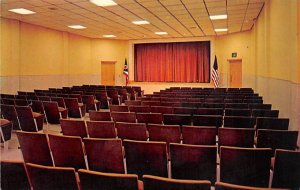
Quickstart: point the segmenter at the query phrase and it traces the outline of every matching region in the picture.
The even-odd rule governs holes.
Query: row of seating
[[[214,126],[218,128],[224,126],[224,127],[243,128],[269,129],[282,130],[288,130],[289,124],[289,119],[287,118],[256,117],[236,116],[232,116],[212,115],[199,115],[177,114],[172,114],[150,113],[121,112],[108,112],[90,111],[89,116],[90,120],[95,121],[109,121],[120,122],[137,123],[135,122],[148,124],[150,123],[155,124],[176,125],[185,126],[183,125],[204,126]]]
[[[179,114],[202,115],[214,115],[237,116],[242,116],[263,117],[277,117],[278,119],[279,114],[279,110],[263,109],[235,108],[228,107],[222,108],[216,108],[190,107],[160,106],[138,105],[134,105],[139,103],[136,101],[127,101],[124,103],[128,105],[110,105],[109,109],[110,109],[111,112],[132,112],[147,113],[154,112],[152,113],[174,114]]]
[[[77,171],[80,169],[87,169],[104,172],[136,174],[140,180],[144,174],[179,179],[208,180],[214,183],[216,180],[217,163],[216,159],[217,151],[217,146],[191,145],[187,145],[175,143],[170,143],[170,166],[168,170],[167,144],[164,142],[155,142],[124,140],[123,142],[125,153],[122,152],[122,141],[119,139],[95,139],[83,138],[83,143],[80,137],[59,136],[55,135],[48,135],[49,141],[49,147],[46,134],[22,132],[17,132],[21,147],[25,163],[32,163],[50,166],[64,167],[73,167]],[[243,148],[220,146],[220,181],[234,184],[261,187],[268,187],[270,178],[270,170],[272,153],[270,148]],[[284,177],[290,180],[280,182],[291,185],[291,181],[297,179],[297,182],[293,181],[293,186],[300,181],[295,177],[299,176],[299,162],[294,160],[284,164],[293,164],[293,169],[289,167],[284,168],[278,167],[287,172],[296,172]],[[275,176],[278,175],[283,179],[282,173],[276,173],[277,152],[291,152],[300,156],[299,152],[284,150],[276,150],[275,156],[274,175],[273,179],[277,179]],[[87,155],[87,166],[84,158],[85,154]],[[53,157],[53,164],[51,158],[50,149]],[[167,172],[170,171],[170,176]]]
[[[255,146],[259,148],[272,148],[273,152],[277,149],[295,150],[297,147],[298,131],[276,130],[258,129],[257,134],[257,138],[255,141],[255,129],[233,128],[224,128],[191,126],[185,126],[181,128],[177,125],[148,124],[142,123],[132,123],[105,121],[90,121],[76,120],[62,119],[60,122],[62,134],[68,136],[77,136],[83,138],[87,137],[94,138],[115,138],[145,141],[161,141],[169,143],[178,143],[200,145],[214,145],[223,146],[246,147],[250,148]]]
[[[70,189],[93,190],[99,189],[112,190],[120,189],[129,190],[156,190],[160,189],[167,190],[210,190],[212,185],[210,181],[206,180],[186,180],[172,179],[150,175],[143,175],[143,182],[139,181],[137,175],[133,174],[122,174],[98,172],[89,170],[80,169],[77,176],[75,169],[74,168],[43,166],[30,163],[25,164],[21,162],[1,161],[2,174],[1,179],[1,189],[5,190],[12,189],[36,189],[42,190],[51,189]],[[270,190],[270,188],[257,188],[248,186],[244,186],[221,182],[216,182],[213,187],[217,190],[263,190]],[[275,181],[273,187],[287,185],[285,184],[279,184]],[[279,161],[287,161],[285,160],[278,160]],[[16,176],[13,178],[10,176]],[[271,188],[275,190],[277,188]],[[276,181],[283,180],[281,179]]]

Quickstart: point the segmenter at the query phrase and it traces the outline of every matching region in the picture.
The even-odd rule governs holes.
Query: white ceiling
[[[91,3],[87,0],[0,0],[1,4],[1,17],[19,20],[24,22],[42,26],[49,28],[72,33],[92,38],[102,38],[102,34],[112,34],[116,36],[116,39],[121,39],[128,40],[133,39],[174,38],[191,37],[212,36],[251,30],[253,25],[264,5],[264,0],[115,0],[118,6],[103,7],[99,7]],[[21,15],[7,11],[14,8],[25,8],[36,12],[36,14],[28,15]],[[229,19],[211,21],[208,16],[217,14],[227,14]],[[135,25],[130,22],[135,20],[146,20],[151,23],[148,25]],[[67,27],[67,25],[79,24],[88,28],[81,30],[76,30]],[[228,28],[227,32],[215,33],[214,28]],[[167,35],[158,35],[153,33],[158,31],[164,31],[168,33]]]

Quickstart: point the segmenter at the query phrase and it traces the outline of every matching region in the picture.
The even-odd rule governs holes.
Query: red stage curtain
[[[165,43],[136,44],[134,45],[135,53],[135,81],[152,82],[199,82],[208,83],[210,80],[210,44],[209,40],[204,42],[187,42]]]

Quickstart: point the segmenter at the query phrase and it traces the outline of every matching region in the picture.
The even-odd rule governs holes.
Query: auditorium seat
[[[215,185],[215,190],[277,190],[273,188],[272,189],[265,187],[266,188],[260,187],[254,187],[238,185],[228,183],[220,182],[216,182]],[[284,190],[282,189],[276,189],[279,190]]]
[[[219,128],[218,131],[218,143],[219,147],[222,146],[226,146],[252,148],[254,147],[254,139],[255,129],[241,128]]]
[[[2,119],[1,117],[0,122],[0,142],[4,144],[4,147],[7,151],[8,147],[8,142],[11,138],[12,133],[13,123],[10,121],[6,119]]]
[[[175,143],[170,144],[171,168],[171,174],[172,178],[177,179],[184,179],[203,180],[207,180],[213,183],[216,181],[216,164],[217,150],[217,146],[192,145],[188,145]]]
[[[137,140],[142,141],[147,141],[148,138],[146,124],[144,123],[134,123],[120,122],[116,122],[115,125],[117,132],[118,138],[125,139]]]
[[[110,139],[90,138],[84,138],[83,140],[89,168],[91,170],[103,172],[118,173],[125,173],[125,171],[123,159],[124,158],[122,146],[122,141],[119,139]]]
[[[224,116],[224,127],[237,128],[254,128],[255,122],[255,118],[251,117],[243,116]]]
[[[1,176],[0,182],[1,180],[1,189],[4,190],[27,190],[31,189],[28,177],[27,176],[26,170],[25,167],[24,162],[15,161],[9,160],[1,160],[1,170],[0,168],[1,173],[0,178]]]
[[[162,124],[163,122],[163,115],[160,113],[136,113],[137,122],[139,123],[154,124]]]
[[[50,96],[37,96],[38,98],[38,100],[43,101],[51,101],[51,100]]]
[[[261,117],[271,117],[278,118],[279,114],[279,110],[273,110],[257,109],[252,109],[252,117],[256,117],[254,118]]]
[[[16,133],[20,146],[23,157],[25,163],[31,163],[45,165],[49,166],[53,166],[52,158],[51,157],[50,150],[47,137],[46,134],[42,133],[31,132],[17,131]]]
[[[183,114],[163,114],[163,123],[167,125],[191,125],[192,120],[192,116],[191,115]]]
[[[110,107],[110,112],[129,112],[129,110],[128,106],[124,105],[110,105],[109,109]]]
[[[16,106],[10,105],[1,104],[0,107],[1,107],[0,110],[1,108],[1,113],[4,119],[6,119],[12,122],[13,122],[13,130],[19,130],[21,129],[20,126],[19,120],[17,114],[15,107]]]
[[[64,119],[68,117],[68,110],[62,107],[59,107],[57,102],[53,101],[43,101],[43,106],[45,111],[46,119],[47,117],[47,122],[51,124],[58,124],[60,123],[59,120],[64,118]]]
[[[15,106],[16,105],[15,100],[16,99],[2,98],[1,100],[2,104]]]
[[[273,152],[274,153],[276,149],[296,150],[297,146],[298,135],[298,131],[277,130],[262,129],[259,129],[257,132],[257,145],[255,145],[259,148],[272,148]]]
[[[141,183],[138,182],[138,178],[137,175],[133,174],[126,174],[106,173],[87,170],[81,169],[78,172],[80,180],[80,182],[81,190],[97,190],[101,189],[106,190],[141,190],[143,189]]]
[[[197,108],[197,110],[195,112],[196,115],[222,115],[220,116],[224,115],[223,111],[224,112],[223,108]]]
[[[55,97],[51,96],[51,101],[53,101],[57,102],[59,107],[66,108],[66,105],[63,97]]]
[[[174,112],[174,111],[173,107],[167,106],[151,106],[151,112],[154,113],[169,114],[173,114]]]
[[[77,181],[76,174],[74,168],[66,167],[60,167],[44,166],[35,164],[27,163],[26,166],[28,173],[29,178],[33,189],[41,190],[58,189],[71,189],[75,190],[77,189],[79,190],[79,185]]]
[[[86,124],[84,120],[66,119],[60,119],[60,124],[62,131],[63,135],[72,136],[78,136],[82,138],[87,137],[87,133]]]
[[[165,142],[154,142],[142,141],[124,140],[123,142],[125,150],[126,161],[127,171],[130,174],[137,174],[139,177],[139,179],[142,179],[142,175],[146,174],[159,176],[164,177],[168,177],[167,160],[166,147],[167,147]]]
[[[112,121],[88,121],[86,122],[87,126],[87,129],[89,137],[94,138],[116,138],[117,136],[115,127],[115,123]]]
[[[287,118],[280,118],[262,117],[257,117],[256,120],[256,129],[266,129],[283,130],[288,130],[289,126],[289,119]]]
[[[139,100],[126,100],[124,101],[125,105],[129,106],[134,105],[141,105],[141,101]]]
[[[150,106],[135,105],[130,105],[132,106],[128,106],[130,112],[141,113],[150,113],[151,111]]]
[[[183,144],[205,145],[215,145],[216,143],[216,139],[217,131],[216,127],[194,126],[184,126],[180,129],[182,130],[182,140]]]
[[[143,101],[142,100],[141,105],[156,106],[160,106],[161,104],[161,102],[159,101],[155,101],[149,100],[151,101]]]
[[[143,178],[144,186],[144,190],[210,190],[211,188],[211,182],[207,180],[189,180],[171,179],[163,177],[154,176],[148,175],[144,175]]]
[[[110,97],[109,98],[106,92],[107,91],[95,91],[95,95],[96,99],[97,100],[101,102],[101,107],[99,108],[104,109],[108,109],[110,104],[111,104],[112,101]]]
[[[196,110],[196,108],[188,107],[175,107],[173,108],[174,110],[174,114],[187,114],[191,115],[195,114]]]
[[[299,163],[300,157],[300,152],[298,151],[283,150],[277,149],[275,153],[274,174],[273,172],[272,188],[282,188],[299,189],[300,187],[300,161]]]
[[[225,108],[225,112],[224,112],[225,114],[223,115],[228,116],[251,116],[251,114],[252,114],[250,109],[246,109],[242,108],[244,109],[232,108]]]
[[[106,89],[107,95],[111,100],[110,101],[112,105],[121,105],[122,101],[122,96],[119,95],[117,90],[113,89]]]
[[[260,109],[271,110],[272,106],[272,104],[268,104],[254,103],[248,103],[249,109]]]
[[[86,107],[86,112],[89,112],[89,110],[93,110],[97,111],[100,110],[101,104],[101,102],[97,100],[96,100],[94,95],[88,95],[84,94],[86,95],[82,95],[82,101],[84,105],[85,103]]]
[[[50,149],[52,153],[55,166],[62,167],[72,167],[76,169],[76,170],[81,169],[86,169],[86,166],[84,156],[83,146],[82,141],[80,137],[64,136],[48,134],[49,139]]]
[[[85,116],[86,110],[86,105],[81,103],[80,104],[77,98],[64,98],[65,104],[66,104],[66,108],[68,108],[68,116],[72,118],[83,118]]]
[[[16,111],[17,113],[18,119],[20,123],[20,127],[22,131],[35,132],[37,132],[43,130],[44,121],[45,115],[43,114],[37,113],[32,111],[31,107],[27,106],[15,106]]]
[[[89,113],[89,117],[91,121],[112,121],[111,115],[110,112],[102,111],[104,112],[100,111],[102,112],[98,111],[94,111],[90,110]]]
[[[231,147],[221,146],[220,151],[220,182],[230,183],[238,185],[260,187],[268,187],[270,174],[271,152],[271,148],[249,148]]]
[[[193,118],[193,125],[196,126],[212,126],[218,128],[222,126],[223,120],[223,116],[219,115],[194,115]]]
[[[225,109],[231,108],[234,109],[248,109],[248,104],[246,103],[226,103],[225,105]]]
[[[123,122],[136,123],[136,113],[132,112],[111,112],[111,116],[114,122]]]

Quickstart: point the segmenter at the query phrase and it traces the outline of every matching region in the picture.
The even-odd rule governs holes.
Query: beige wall
[[[14,20],[1,18],[1,76],[1,93],[15,93],[19,90],[23,90],[44,89],[50,87],[57,87],[88,84],[101,84],[101,61],[116,61],[116,85],[123,85],[125,80],[122,74],[123,67],[125,58],[128,53],[128,48],[127,41],[109,40],[93,39],[71,34],[66,32],[58,31]]]

